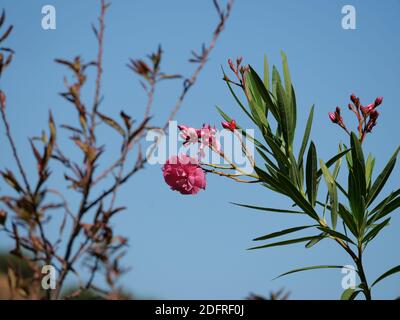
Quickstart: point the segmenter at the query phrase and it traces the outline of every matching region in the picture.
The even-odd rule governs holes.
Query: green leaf
[[[247,77],[245,78],[249,80],[249,82],[250,86],[258,93],[260,97],[264,102],[266,106],[267,109],[271,111],[272,114],[279,123],[279,116],[277,108],[271,97],[270,93],[269,92],[260,78],[253,68],[249,66],[250,70]]]
[[[298,157],[298,161],[299,165],[301,165],[303,161],[304,154],[307,146],[311,131],[313,119],[314,111],[314,105],[312,105],[308,118],[301,146]]]
[[[332,225],[333,229],[336,229],[337,222],[338,206],[338,200],[337,189],[335,180],[331,174],[330,173],[326,165],[321,158],[320,163],[320,164],[327,186],[329,195],[330,205],[331,217]]]
[[[310,237],[305,237],[294,239],[277,242],[254,247],[249,248],[248,250],[253,250],[257,249],[273,247],[280,246],[288,245],[303,242],[305,242],[313,239],[316,236],[308,236]]]
[[[318,229],[328,234],[333,237],[338,238],[340,239],[351,243],[354,244],[354,243],[350,238],[343,234],[339,232],[338,232],[326,227],[318,227]]]
[[[281,55],[283,68],[283,72],[285,84],[285,90],[289,97],[290,97],[292,88],[292,85],[291,78],[288,65],[287,58],[286,54],[282,51],[281,50]]]
[[[372,176],[373,171],[375,164],[375,158],[371,155],[373,154],[369,154],[369,155],[366,162],[366,178],[367,190],[369,190],[370,189]]]
[[[278,179],[275,183],[275,186],[276,185],[282,189],[285,190],[286,195],[288,195],[300,208],[304,210],[304,212],[314,219],[318,221],[319,221],[319,219],[318,215],[314,209],[299,190],[294,186],[292,182],[285,177],[281,172],[277,172]]]
[[[291,145],[291,129],[290,127],[291,123],[290,119],[291,115],[290,112],[283,87],[279,81],[277,84],[277,98],[278,110],[280,118],[279,124],[281,128],[284,139],[285,142],[287,147]]]
[[[361,291],[362,290],[357,290],[354,288],[349,288],[345,290],[344,291],[341,296],[341,300],[354,300],[356,297]]]
[[[287,60],[285,53],[281,51],[282,62],[284,79],[285,85],[286,101],[285,105],[288,119],[289,123],[289,133],[290,145],[293,143],[296,126],[297,119],[296,100],[294,89],[292,83]]]
[[[318,225],[311,225],[307,226],[303,226],[285,229],[277,232],[275,232],[253,239],[253,241],[258,241],[270,239],[276,237],[277,237],[291,233],[292,233],[305,229],[317,226]]]
[[[267,90],[270,91],[270,87],[269,72],[269,67],[267,55],[264,55],[264,84]]]
[[[395,165],[397,156],[400,150],[400,148],[398,148],[394,153],[389,161],[381,173],[377,178],[372,186],[367,198],[366,204],[368,206],[373,202],[380,192],[388,179]]]
[[[287,156],[281,148],[276,142],[272,134],[269,134],[267,130],[264,127],[263,134],[264,138],[271,150],[273,155],[279,166],[282,170],[282,167],[286,169],[285,171],[286,171],[291,167],[291,163],[289,161]]]
[[[314,207],[315,207],[317,196],[317,184],[318,180],[317,175],[317,154],[315,146],[313,142],[311,142],[308,153],[307,157],[306,168],[306,180],[307,194],[310,204]]]
[[[343,205],[339,203],[339,213],[348,229],[351,231],[354,236],[358,238],[359,234],[357,228],[356,221],[355,223],[354,218],[348,210]]]
[[[276,67],[274,66],[273,65],[272,74],[272,92],[274,97],[277,97],[277,84],[282,82],[281,81],[280,75]],[[278,119],[277,120],[279,123]]]
[[[400,197],[398,197],[384,205],[378,212],[371,217],[369,221],[376,221],[384,217],[389,214],[395,210],[400,207]]]
[[[364,157],[362,149],[361,144],[354,132],[351,132],[351,146],[352,166],[351,170],[354,176],[357,187],[358,186],[361,196],[364,197],[366,196],[366,183],[365,178],[366,174]]]
[[[236,203],[231,202],[232,204],[243,207],[258,210],[270,212],[281,213],[300,214],[304,214],[304,212],[300,211],[289,210],[285,209],[280,209],[264,207],[255,206],[242,204]]]
[[[351,151],[351,149],[347,149],[342,152],[339,153],[327,161],[326,164],[327,168],[329,168],[345,155],[350,151]],[[322,170],[320,168],[317,173],[317,175],[319,178],[322,174]]]
[[[316,237],[308,242],[305,246],[305,248],[309,249],[310,248],[317,244],[318,243],[326,237],[326,233],[322,233]]]
[[[376,236],[389,222],[391,218],[386,218],[382,223],[378,224],[372,228],[372,230],[367,234],[365,236],[362,241],[363,243],[367,243],[371,241],[372,239],[376,237]]]
[[[365,208],[365,201],[361,193],[360,187],[358,183],[357,179],[350,169],[348,180],[348,197],[351,210],[356,222],[358,233],[362,235],[362,226],[364,222]]]
[[[400,195],[400,189],[397,189],[397,190],[391,193],[377,205],[374,208],[374,209],[370,211],[369,215],[373,215],[379,211],[381,211],[382,210],[384,206],[389,205],[387,204],[398,196]]]
[[[320,269],[337,269],[337,268],[341,269],[345,266],[339,265],[316,265],[318,266],[313,266],[301,268],[295,269],[292,270],[279,275],[280,276],[275,277],[274,280],[287,275],[299,272],[311,270]]]
[[[379,282],[384,279],[396,273],[400,272],[400,265],[398,265],[389,270],[383,274],[374,281],[371,286],[372,287]]]

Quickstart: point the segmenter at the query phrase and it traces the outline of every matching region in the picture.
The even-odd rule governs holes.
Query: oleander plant
[[[223,119],[222,125],[223,129],[230,131],[241,141],[243,154],[248,158],[254,169],[251,173],[243,170],[225,154],[216,136],[217,129],[205,124],[201,130],[184,125],[178,126],[186,143],[198,143],[200,147],[199,157],[193,157],[190,162],[184,154],[171,159],[175,161],[164,166],[163,171],[165,180],[173,189],[185,194],[195,194],[206,186],[205,173],[210,173],[229,178],[240,183],[256,184],[266,189],[266,193],[273,192],[289,198],[293,206],[287,209],[274,208],[243,204],[235,204],[246,208],[266,211],[280,214],[305,215],[309,217],[311,223],[277,231],[253,239],[261,244],[250,248],[252,250],[303,243],[309,249],[324,239],[331,239],[352,258],[360,284],[345,290],[340,298],[348,300],[355,299],[360,293],[368,300],[372,299],[372,288],[386,278],[400,271],[400,265],[393,267],[371,282],[366,277],[363,255],[367,246],[384,232],[390,221],[391,215],[400,205],[400,188],[385,195],[381,193],[393,170],[400,148],[396,149],[384,168],[377,175],[374,170],[375,156],[364,157],[363,142],[376,124],[379,116],[378,107],[383,103],[383,97],[378,97],[372,104],[362,105],[360,99],[352,93],[348,107],[355,116],[358,124],[354,132],[346,126],[340,107],[329,113],[329,119],[348,134],[349,144],[338,143],[338,152],[328,160],[319,159],[316,145],[310,139],[313,120],[314,106],[311,107],[300,145],[295,145],[297,118],[296,97],[289,71],[286,55],[282,52],[283,78],[274,65],[271,79],[267,57],[265,57],[263,80],[250,65],[242,65],[242,57],[233,62],[230,58],[228,63],[233,75],[232,80],[224,71],[223,78],[230,92],[245,116],[249,118],[257,131],[256,136],[260,139],[247,135],[237,120],[233,119],[221,109],[217,108]],[[225,160],[225,166],[202,162],[203,153],[206,146]],[[283,273],[278,277],[303,271],[328,268],[343,268],[343,265],[317,265],[300,268]],[[309,231],[310,235],[272,242],[276,238],[293,235],[304,230]],[[339,178],[339,171],[343,166],[348,178],[343,181]],[[254,157],[246,146],[246,142],[253,143],[256,155]],[[237,91],[241,92],[245,98],[246,103],[241,101],[240,95]],[[323,183],[327,188],[320,188]]]

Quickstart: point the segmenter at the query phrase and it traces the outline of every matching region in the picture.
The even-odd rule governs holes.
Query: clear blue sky
[[[232,206],[230,201],[284,208],[291,203],[259,186],[241,185],[209,175],[207,190],[194,197],[184,197],[168,188],[163,181],[160,166],[149,166],[123,187],[118,200],[129,208],[114,221],[117,231],[130,238],[130,248],[124,262],[133,268],[123,279],[123,284],[139,296],[172,299],[241,299],[251,292],[263,294],[283,287],[291,291],[294,299],[337,299],[341,293],[341,273],[337,270],[324,270],[294,275],[271,281],[278,274],[293,268],[317,264],[345,264],[351,262],[334,243],[324,241],[309,251],[301,245],[255,251],[246,251],[255,236],[303,223],[302,218],[260,213]],[[257,69],[261,69],[264,52],[268,55],[271,63],[280,64],[280,49],[287,53],[298,100],[300,133],[303,129],[310,105],[316,103],[316,112],[312,137],[319,149],[319,155],[326,159],[336,150],[339,141],[347,138],[327,119],[327,113],[337,105],[346,106],[351,92],[358,94],[365,101],[372,101],[378,95],[385,96],[379,124],[365,142],[366,150],[377,154],[377,170],[381,169],[398,144],[400,52],[399,36],[400,26],[400,2],[396,0],[375,1],[371,0],[351,0],[357,11],[357,30],[342,30],[341,25],[341,8],[350,1],[285,0],[276,1],[238,1],[235,5],[231,19],[197,84],[189,94],[177,120],[196,127],[205,122],[218,124],[220,120],[214,105],[219,105],[239,121],[243,118],[221,79],[220,65],[226,65],[227,58],[240,55]],[[54,58],[72,58],[79,53],[87,60],[95,59],[96,45],[90,26],[98,14],[97,1],[36,0],[32,1],[1,0],[1,6],[7,10],[8,20],[16,26],[8,44],[16,50],[15,60],[0,84],[8,97],[8,111],[16,138],[26,165],[35,166],[26,137],[39,134],[46,125],[48,109],[52,109],[58,124],[74,120],[72,109],[56,94],[62,90],[64,69],[54,63]],[[154,50],[160,42],[165,50],[164,71],[187,73],[192,69],[186,62],[191,49],[198,49],[202,42],[209,40],[216,21],[211,1],[142,1],[114,0],[107,16],[103,111],[117,115],[121,108],[140,118],[146,98],[135,78],[125,65],[130,57],[141,57]],[[367,275],[371,280],[400,262],[400,252],[398,248],[400,219],[398,213],[382,236],[368,248],[366,254]],[[162,84],[155,101],[155,121],[161,121],[177,97],[178,84]],[[398,275],[376,287],[373,294],[377,298],[393,298],[400,295]],[[45,31],[41,28],[41,7],[47,4],[55,5],[57,12],[57,30]],[[0,167],[15,167],[2,129]],[[400,170],[396,168],[385,190],[397,189]],[[11,243],[0,234],[0,247],[7,248]],[[112,159],[112,151],[105,157]],[[1,190],[7,189],[0,181]]]

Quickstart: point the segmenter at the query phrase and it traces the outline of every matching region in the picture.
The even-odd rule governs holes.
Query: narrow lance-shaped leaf
[[[313,142],[311,142],[308,153],[307,157],[306,168],[306,180],[307,194],[309,201],[314,208],[316,204],[317,194],[317,184],[318,180],[317,175],[317,154],[315,146]]]
[[[291,124],[291,116],[292,118],[291,110],[288,104],[282,84],[279,81],[277,84],[277,97],[278,111],[280,116],[280,120],[279,124],[282,130],[282,132],[287,149],[292,146],[292,141],[291,139],[293,127],[292,129]]]
[[[314,219],[318,221],[319,221],[319,216],[311,205],[306,199],[300,191],[293,185],[291,181],[287,179],[284,175],[279,172],[277,172],[278,179],[277,180],[279,181],[275,181],[275,185],[279,188],[283,189],[286,193],[300,208],[304,210],[304,212]]]
[[[260,246],[252,247],[247,250],[253,250],[257,249],[273,247],[277,246],[281,246],[299,243],[301,242],[305,242],[313,239],[316,236],[308,236],[310,237],[305,237],[294,239],[277,242],[264,245]]]
[[[400,272],[400,265],[398,265],[389,270],[383,274],[374,281],[371,286],[372,287],[382,280],[396,273]]]
[[[317,237],[316,237],[308,242],[307,244],[306,242],[305,248],[309,249],[310,248],[317,244],[318,243],[325,238],[326,238],[326,233],[322,232],[324,233],[322,233]]]
[[[325,163],[327,168],[329,168],[334,164],[341,158],[345,155],[349,153],[351,150],[352,149],[347,149],[342,152],[339,153],[330,159]],[[319,178],[322,174],[322,170],[320,168],[317,173],[317,175]]]
[[[340,203],[339,204],[339,213],[348,229],[351,231],[354,236],[358,238],[359,234],[357,227],[356,220],[355,222],[354,218],[348,210]]]
[[[318,225],[309,225],[307,226],[303,226],[285,229],[277,232],[270,233],[266,235],[253,239],[253,241],[258,241],[265,240],[281,236],[303,230],[309,228],[317,226]]]
[[[384,217],[389,214],[395,210],[400,207],[400,197],[397,197],[383,206],[383,207],[372,216],[369,221],[376,221]]]
[[[264,207],[248,205],[236,203],[232,203],[232,204],[243,207],[258,210],[270,212],[281,213],[300,214],[304,214],[304,212],[300,211],[291,210],[285,209],[280,209]]]
[[[305,267],[301,268],[295,269],[292,270],[279,275],[280,276],[275,277],[274,280],[287,275],[300,272],[311,270],[322,269],[341,269],[345,267],[341,265],[318,265],[316,266]]]
[[[277,121],[279,121],[279,116],[278,112],[277,107],[274,102],[269,90],[268,91],[266,87],[254,69],[250,66],[249,65],[250,71],[248,74],[251,81],[253,85],[257,90],[257,91],[260,95],[263,101],[265,102],[266,106],[271,112]]]
[[[267,55],[264,55],[264,84],[267,90],[270,91],[270,81],[269,76],[270,78],[269,71],[269,67]]]
[[[366,174],[364,157],[361,144],[354,132],[351,132],[351,144],[352,152],[351,150],[352,162],[352,167],[351,169],[353,173],[355,180],[356,184],[357,184],[360,191],[361,196],[364,197],[366,196],[366,183],[365,178]]]
[[[369,215],[373,215],[379,211],[382,210],[383,206],[386,206],[387,204],[398,196],[400,195],[400,189],[395,190],[397,191],[392,192],[384,199],[377,205],[374,208],[374,209],[369,212]]]
[[[303,159],[305,151],[307,146],[311,131],[313,119],[314,111],[314,104],[311,108],[308,118],[301,146],[298,157],[298,162],[299,166],[303,163]]]
[[[371,186],[372,175],[375,164],[375,158],[371,155],[373,154],[369,154],[366,163],[366,179],[367,189],[368,193]]]
[[[354,243],[350,238],[345,235],[341,233],[326,227],[317,227],[322,231],[323,231],[331,236],[335,238],[337,238],[348,242],[354,244]]]
[[[337,189],[336,185],[335,180],[329,171],[326,165],[321,158],[320,163],[320,165],[327,185],[329,196],[330,203],[331,219],[333,229],[336,229],[337,222],[338,206],[338,200]]]
[[[390,175],[395,165],[397,156],[400,150],[400,146],[394,153],[389,161],[381,173],[377,178],[372,186],[367,198],[367,206],[373,202],[380,192],[384,186]]]
[[[377,235],[383,228],[389,224],[390,218],[388,218],[381,223],[373,227],[371,231],[367,234],[365,236],[362,241],[363,243],[367,243],[374,239]]]

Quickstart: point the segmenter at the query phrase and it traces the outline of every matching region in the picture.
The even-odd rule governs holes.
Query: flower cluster
[[[360,103],[360,98],[353,94],[350,97],[351,103],[348,104],[348,108],[354,113],[357,119],[358,123],[358,128],[359,138],[361,142],[364,141],[366,134],[371,132],[373,128],[377,124],[377,120],[379,116],[379,112],[376,110],[378,106],[382,104],[383,100],[383,97],[377,97],[374,102],[364,106]],[[333,123],[338,124],[342,128],[349,134],[350,133],[345,124],[342,116],[340,107],[336,107],[335,112],[329,112],[328,114],[330,119]]]
[[[165,181],[170,186],[172,190],[178,191],[182,194],[197,194],[200,189],[205,189],[206,183],[205,172],[214,172],[211,170],[203,169],[200,165],[199,160],[181,153],[179,156],[171,156],[162,169]],[[184,140],[183,146],[186,146],[190,144],[199,144],[199,158],[205,158],[205,148],[207,147],[222,156],[223,154],[220,144],[216,136],[217,132],[216,126],[212,127],[208,124],[203,124],[202,128],[196,128],[183,125],[178,125],[178,129],[180,130],[180,135]],[[221,122],[222,127],[227,130],[234,132],[237,128],[235,119],[234,120]]]

